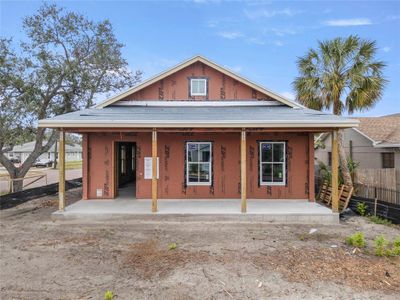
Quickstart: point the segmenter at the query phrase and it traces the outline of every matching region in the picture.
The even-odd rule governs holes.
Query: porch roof
[[[39,127],[60,128],[149,128],[157,127],[182,128],[220,127],[225,128],[239,127],[258,128],[345,128],[358,126],[358,120],[336,116],[331,114],[305,108],[294,108],[282,105],[273,105],[264,103],[260,101],[241,101],[235,105],[215,105],[210,101],[198,106],[192,105],[193,101],[188,101],[187,105],[180,103],[175,106],[172,101],[165,105],[148,105],[110,106],[99,109],[95,108],[78,111],[57,116],[39,121]]]

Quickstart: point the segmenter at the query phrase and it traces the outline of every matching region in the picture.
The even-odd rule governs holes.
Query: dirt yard
[[[345,237],[357,231],[363,231],[366,235],[369,245],[367,249],[372,252],[372,239],[380,233],[391,239],[400,234],[400,228],[372,224],[359,217],[352,217],[336,226],[288,225],[205,222],[198,219],[184,219],[176,220],[165,217],[155,220],[151,218],[110,220],[101,219],[52,221],[50,215],[56,208],[56,197],[44,197],[8,210],[0,211],[0,299],[104,299],[105,290],[111,290],[115,295],[114,299],[352,299],[400,299],[400,258],[379,258],[367,253],[353,253],[353,249],[344,244]],[[80,198],[80,188],[68,192],[69,202]],[[176,243],[176,249],[169,250],[170,243]],[[311,228],[318,229],[315,233],[309,234]]]

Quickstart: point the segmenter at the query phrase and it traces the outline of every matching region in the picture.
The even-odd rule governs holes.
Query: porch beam
[[[157,161],[157,130],[154,128],[152,132],[152,212],[157,212]]]
[[[339,197],[338,174],[339,165],[338,140],[338,132],[339,131],[335,130],[332,133],[332,161],[331,165],[332,171],[331,170],[332,176],[331,175],[332,197],[332,210],[335,214],[339,212]]]
[[[247,210],[247,196],[246,191],[247,183],[246,178],[247,180],[246,173],[246,164],[247,166],[246,159],[246,130],[242,128],[241,135],[241,164],[241,212],[246,214]]]
[[[59,153],[58,157],[59,177],[59,209],[60,211],[64,211],[65,207],[65,156],[65,132],[61,129],[59,133]]]
[[[63,129],[67,132],[80,133],[114,133],[118,134],[123,133],[148,133],[154,130],[151,128],[70,128],[66,129]],[[184,133],[213,133],[217,130],[218,132],[235,133],[241,132],[241,128],[158,128],[157,132]],[[332,130],[332,128],[249,128],[246,129],[247,132],[263,133],[276,132],[298,132],[303,133],[307,132],[316,133],[327,132]]]

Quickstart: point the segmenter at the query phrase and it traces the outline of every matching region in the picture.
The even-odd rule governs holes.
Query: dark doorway
[[[116,187],[118,196],[124,196],[135,197],[136,173],[136,144],[133,142],[116,142]]]

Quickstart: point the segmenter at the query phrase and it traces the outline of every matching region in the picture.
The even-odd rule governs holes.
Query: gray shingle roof
[[[357,121],[353,119],[340,117],[333,115],[305,108],[293,108],[286,106],[269,106],[260,104],[260,106],[202,106],[198,107],[180,106],[110,106],[100,109],[87,109],[75,112],[57,116],[53,118],[40,121],[39,126],[44,127],[98,127],[103,126],[112,128],[125,126],[136,127],[150,127],[154,126],[173,127],[183,127],[183,125],[192,125],[197,128],[204,125],[225,126],[232,127],[236,125],[241,126],[257,127],[258,126],[267,127],[270,125],[286,127],[286,125],[297,124],[299,125],[290,127],[300,127],[301,124],[309,127],[314,124],[321,127],[321,124],[331,127],[337,126],[342,127],[348,127],[357,126]]]

